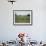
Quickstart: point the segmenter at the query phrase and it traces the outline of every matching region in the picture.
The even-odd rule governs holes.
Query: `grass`
[[[15,22],[18,23],[30,23],[30,16],[24,15],[16,15],[15,18]]]

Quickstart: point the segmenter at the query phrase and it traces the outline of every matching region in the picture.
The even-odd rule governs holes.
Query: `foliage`
[[[18,23],[30,23],[30,15],[29,14],[27,15],[18,15],[16,14],[15,18],[15,22]]]

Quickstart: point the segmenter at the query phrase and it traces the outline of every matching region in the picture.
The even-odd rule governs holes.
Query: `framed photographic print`
[[[25,25],[31,24],[32,26],[32,10],[13,10],[13,24],[21,24],[19,25],[23,24],[21,25],[27,24]]]

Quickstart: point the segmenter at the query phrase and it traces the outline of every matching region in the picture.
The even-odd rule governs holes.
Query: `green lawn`
[[[20,15],[16,15],[15,18],[15,22],[18,23],[30,23],[30,16],[22,15],[24,16]]]

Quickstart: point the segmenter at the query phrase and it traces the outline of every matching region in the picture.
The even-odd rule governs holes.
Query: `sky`
[[[30,14],[31,16],[31,11],[14,11],[14,15],[16,13],[18,15],[25,15]]]

